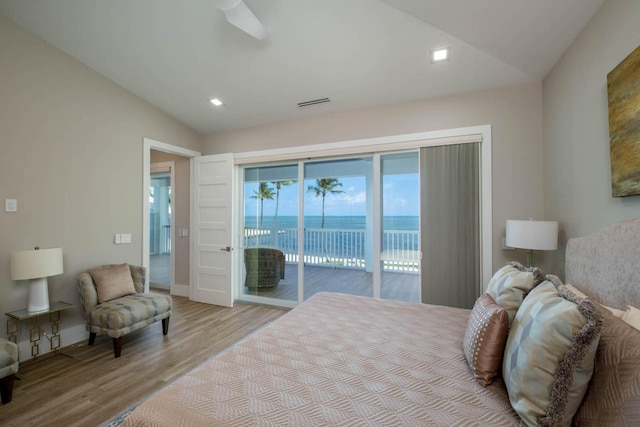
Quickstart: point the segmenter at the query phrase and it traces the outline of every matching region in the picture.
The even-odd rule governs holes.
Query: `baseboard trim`
[[[188,285],[173,284],[172,286],[171,284],[171,292],[170,290],[171,295],[181,296],[185,297],[189,297],[190,295],[189,289],[190,289]]]

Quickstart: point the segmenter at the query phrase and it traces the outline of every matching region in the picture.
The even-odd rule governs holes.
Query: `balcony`
[[[372,242],[366,241],[366,230],[358,229],[332,229],[310,228],[304,230],[303,262],[305,266],[304,299],[318,292],[324,291],[337,292],[368,296],[373,296],[373,263]],[[420,302],[419,263],[419,232],[414,230],[391,230],[383,232],[382,242],[383,250],[381,254],[382,268],[381,298],[415,302]],[[284,252],[286,261],[285,278],[275,289],[259,290],[244,289],[247,294],[297,301],[298,292],[298,229],[279,229],[275,231],[264,229],[252,229],[246,228],[244,237],[245,247],[267,246],[276,247]]]

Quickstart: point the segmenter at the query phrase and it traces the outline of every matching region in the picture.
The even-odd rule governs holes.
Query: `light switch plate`
[[[121,244],[121,234],[115,234],[114,237],[114,243],[117,244]]]
[[[15,199],[5,199],[5,212],[17,212],[17,200]]]
[[[132,235],[129,233],[123,233],[125,234],[121,234],[121,243],[125,244],[127,243],[131,243],[132,239]]]

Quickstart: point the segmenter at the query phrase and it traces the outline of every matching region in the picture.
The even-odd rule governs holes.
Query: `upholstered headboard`
[[[566,248],[565,283],[573,284],[595,300],[609,306],[620,309],[625,309],[629,305],[640,307],[640,218],[615,224],[606,227],[590,235],[569,240]]]

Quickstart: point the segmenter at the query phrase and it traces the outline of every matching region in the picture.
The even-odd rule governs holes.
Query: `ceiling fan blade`
[[[214,0],[215,6],[223,11],[228,22],[257,39],[263,40],[270,36],[262,24],[242,0]]]

